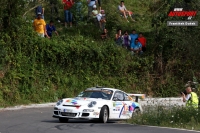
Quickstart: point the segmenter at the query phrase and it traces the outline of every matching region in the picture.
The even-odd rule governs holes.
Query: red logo
[[[181,17],[187,16],[186,17],[192,16],[196,16],[197,12],[198,11],[171,11],[168,15],[168,16],[172,17],[176,16]]]
[[[191,18],[197,15],[197,11],[183,11],[183,8],[174,8],[174,11],[169,11],[171,12],[167,15],[170,17],[176,17],[174,16],[183,17],[188,17],[188,20],[191,20]]]

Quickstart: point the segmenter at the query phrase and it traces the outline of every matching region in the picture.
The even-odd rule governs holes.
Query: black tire
[[[69,119],[65,118],[59,118],[59,122],[63,123],[67,123]]]
[[[104,123],[108,123],[107,122],[109,118],[109,115],[108,108],[105,106],[104,105],[101,109],[99,118],[100,122]]]

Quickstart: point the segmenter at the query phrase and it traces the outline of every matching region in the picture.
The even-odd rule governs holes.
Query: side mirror
[[[118,98],[117,97],[113,97],[113,101],[118,101]]]

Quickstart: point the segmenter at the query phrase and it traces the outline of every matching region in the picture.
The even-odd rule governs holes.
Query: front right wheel
[[[105,106],[104,105],[101,109],[99,118],[100,122],[105,123],[107,122],[109,117],[108,108]]]

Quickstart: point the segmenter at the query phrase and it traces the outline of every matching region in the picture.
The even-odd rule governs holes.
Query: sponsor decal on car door
[[[124,97],[123,103],[123,107],[121,111],[120,112],[120,117],[124,119],[132,118],[131,117],[134,109],[132,105],[132,102],[129,98],[127,94],[123,93]]]
[[[124,97],[122,92],[118,91],[116,91],[114,95],[112,101],[113,99],[112,104],[113,102],[112,109],[112,118],[118,119],[122,119],[120,117],[120,113],[123,107],[123,99]]]

